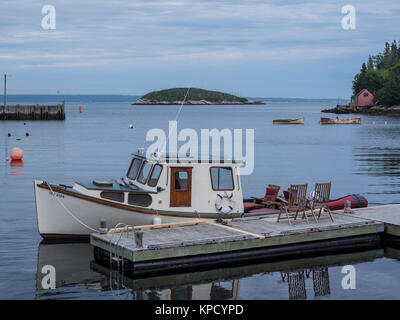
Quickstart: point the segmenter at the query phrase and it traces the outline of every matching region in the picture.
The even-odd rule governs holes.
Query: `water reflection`
[[[94,259],[93,254],[93,248],[87,243],[44,244],[40,243],[38,250],[38,260],[36,276],[36,298],[38,299],[58,296],[63,293],[58,290],[42,290],[42,281],[46,274],[42,272],[42,268],[47,265],[51,265],[55,267],[56,271],[56,288],[72,288],[77,285],[82,286],[88,291],[98,291],[108,284],[101,284],[105,277],[98,273],[90,270],[90,261]]]
[[[395,177],[400,176],[400,148],[390,148],[372,147],[370,148],[367,147],[363,148],[356,148],[356,151],[354,155],[354,158],[358,165],[358,169],[356,174],[372,176],[377,177]]]
[[[10,162],[10,166],[16,168],[20,168],[24,166],[24,164],[23,160],[13,160]]]
[[[19,176],[23,175],[23,170],[24,164],[23,160],[12,160],[10,163],[10,167],[12,168],[10,172],[11,175],[15,176]]]
[[[400,148],[388,147],[360,147],[354,149],[353,158],[356,165],[356,175],[363,176],[367,179],[368,188],[366,192],[363,192],[367,198],[370,204],[377,205],[393,203],[399,203],[396,195],[400,194]]]
[[[332,290],[329,269],[333,267],[370,261],[383,257],[384,251],[380,249],[376,249],[360,252],[346,253],[308,258],[283,261],[272,261],[251,265],[167,275],[144,278],[136,278],[129,271],[120,267],[118,271],[109,266],[96,263],[93,256],[93,249],[90,244],[84,243],[46,244],[39,244],[36,280],[36,299],[61,298],[86,298],[104,296],[108,298],[146,300],[189,300],[242,299],[241,292],[243,281],[246,283],[245,290],[249,290],[248,286],[251,279],[261,277],[262,281],[256,280],[251,290],[255,290],[265,281],[262,285],[263,290],[271,289],[274,299],[286,299],[297,300],[301,299],[325,297],[330,295]],[[43,290],[41,283],[45,275],[41,272],[44,265],[53,265],[56,269],[56,290]],[[391,256],[396,255],[391,250]],[[249,293],[243,293],[244,298]]]
[[[306,284],[306,279],[310,279],[311,274],[312,275],[311,280],[312,278],[314,292],[314,296],[317,297],[325,296],[330,294],[329,276],[329,272],[328,267],[324,266],[320,267],[316,267],[308,269],[298,270],[286,272],[281,272],[282,282],[286,282],[288,285],[289,299],[294,300],[307,299]]]

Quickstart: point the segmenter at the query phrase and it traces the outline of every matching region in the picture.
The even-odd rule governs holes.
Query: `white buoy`
[[[129,127],[131,129],[133,129],[133,124],[130,124]]]
[[[153,225],[157,225],[162,224],[162,219],[159,217],[154,217],[153,220]]]

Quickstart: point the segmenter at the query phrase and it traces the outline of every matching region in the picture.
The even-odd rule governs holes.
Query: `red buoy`
[[[12,160],[22,160],[23,156],[23,150],[17,147],[13,148],[10,152],[10,156]]]

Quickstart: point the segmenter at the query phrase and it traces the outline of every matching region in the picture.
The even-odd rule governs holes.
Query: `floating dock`
[[[105,234],[96,233],[91,235],[90,242],[95,248],[95,261],[100,262],[121,262],[136,275],[164,272],[173,272],[184,269],[251,263],[265,259],[281,259],[289,257],[302,257],[356,248],[364,249],[378,247],[383,238],[395,241],[400,238],[400,205],[389,205],[357,209],[350,213],[335,210],[333,222],[326,216],[317,223],[310,218],[310,225],[304,220],[298,219],[290,226],[287,220],[281,220],[278,224],[276,215],[258,218],[250,218],[234,219],[223,224],[214,222],[200,221],[160,225],[138,226],[125,231],[124,229],[110,230]]]
[[[12,105],[0,106],[0,120],[65,120],[65,103],[63,102],[62,104],[52,105]]]

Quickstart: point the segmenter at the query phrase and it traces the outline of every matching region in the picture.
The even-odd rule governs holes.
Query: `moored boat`
[[[321,117],[321,121],[320,119],[321,124],[361,124],[361,118],[349,118],[345,119],[335,118],[327,118]]]
[[[283,119],[273,120],[273,124],[304,124],[304,118],[301,118],[297,119]]]
[[[36,180],[34,184],[38,225],[40,234],[45,238],[74,238],[87,237],[90,233],[98,230],[99,224],[102,219],[106,220],[109,227],[113,227],[119,223],[130,225],[143,225],[154,224],[157,217],[157,223],[169,223],[189,221],[196,219],[227,219],[240,217],[244,214],[239,167],[243,165],[243,161],[229,160],[213,160],[205,161],[187,157],[160,156],[156,155],[148,157],[141,151],[134,155],[125,178],[109,181],[91,181],[77,182],[72,186],[57,184],[51,184],[45,181]]]

